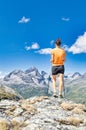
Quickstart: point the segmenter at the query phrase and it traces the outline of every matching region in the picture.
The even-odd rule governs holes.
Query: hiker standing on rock
[[[59,97],[62,98],[63,97],[62,93],[64,84],[64,65],[66,54],[66,52],[60,47],[61,45],[61,40],[59,39],[57,39],[55,43],[56,46],[53,50],[52,48],[51,55],[51,60],[50,60],[52,64],[52,72],[53,86],[53,95],[54,97],[58,97],[56,93],[56,75],[59,74]]]

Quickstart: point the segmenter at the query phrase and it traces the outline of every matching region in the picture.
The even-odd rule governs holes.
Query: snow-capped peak
[[[78,72],[76,72],[72,75],[72,79],[73,77],[74,79],[80,77],[82,75]]]
[[[34,71],[38,71],[38,69],[37,68],[33,66],[33,67],[30,68],[25,71],[26,74],[31,72]]]

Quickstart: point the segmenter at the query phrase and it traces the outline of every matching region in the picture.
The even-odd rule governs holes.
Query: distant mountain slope
[[[79,75],[78,77],[73,79],[69,79],[65,80],[65,84],[66,94],[67,98],[71,99],[77,102],[85,103],[86,105],[86,74],[82,74],[84,75]]]

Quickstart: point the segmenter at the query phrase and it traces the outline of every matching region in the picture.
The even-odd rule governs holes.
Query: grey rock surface
[[[19,100],[20,101],[6,100],[1,100],[0,105],[0,130],[2,129],[4,130],[8,130],[7,127],[10,130],[14,129],[17,130],[86,130],[86,112],[82,111],[84,110],[86,106],[82,104],[77,104],[72,101],[68,100],[64,98],[63,99],[51,97],[43,96],[39,96],[41,97],[35,97],[27,99]]]

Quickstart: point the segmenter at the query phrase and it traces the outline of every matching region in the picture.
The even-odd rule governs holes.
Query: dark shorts
[[[52,66],[52,75],[56,75],[60,73],[64,74],[64,65],[60,65],[62,66]]]

